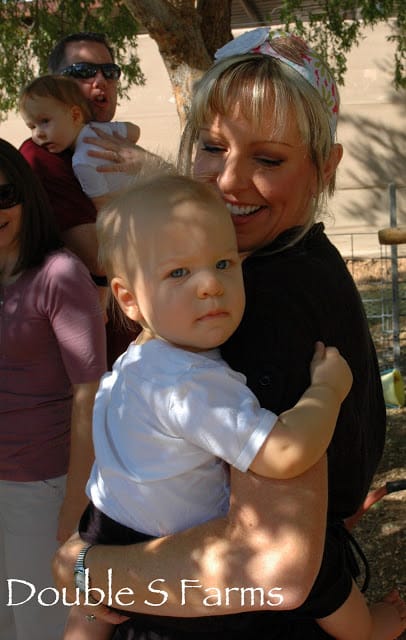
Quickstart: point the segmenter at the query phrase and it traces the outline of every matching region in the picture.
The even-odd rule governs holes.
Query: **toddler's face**
[[[207,350],[218,346],[227,340],[239,324],[243,313],[245,301],[241,263],[238,253],[235,234],[229,214],[221,202],[215,207],[189,201],[176,205],[170,215],[164,217],[159,225],[155,223],[149,226],[146,240],[140,250],[139,263],[133,285],[138,306],[148,333],[154,337],[159,337],[183,348],[193,351]]]
[[[31,131],[33,141],[40,146],[45,148],[52,153],[60,153],[73,145],[82,126],[82,120],[78,120],[77,108],[67,106],[52,97],[37,97],[33,98],[27,98],[24,104],[23,119]]]

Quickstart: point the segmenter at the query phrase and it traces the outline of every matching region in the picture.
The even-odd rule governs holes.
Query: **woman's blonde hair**
[[[313,223],[315,214],[327,196],[333,194],[335,186],[335,173],[327,185],[324,180],[323,168],[331,153],[334,143],[331,134],[329,116],[321,97],[311,84],[296,71],[279,60],[266,55],[254,53],[232,56],[221,60],[212,66],[195,85],[189,118],[184,134],[179,157],[179,166],[183,172],[191,172],[192,148],[198,137],[201,127],[210,123],[216,114],[225,115],[232,112],[237,102],[242,115],[252,122],[254,127],[264,122],[264,113],[269,119],[269,105],[273,106],[272,120],[274,133],[284,130],[288,114],[295,113],[301,139],[316,170],[318,190],[315,196],[308,227]]]

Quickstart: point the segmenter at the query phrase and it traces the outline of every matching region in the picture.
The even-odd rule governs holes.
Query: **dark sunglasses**
[[[8,209],[13,207],[21,203],[22,199],[20,195],[18,194],[16,186],[12,182],[4,185],[0,185],[0,209]]]
[[[111,63],[105,63],[99,64],[87,62],[78,62],[70,65],[62,70],[61,69],[60,75],[69,76],[76,79],[81,79],[85,80],[94,78],[99,70],[101,71],[105,79],[110,80],[119,80],[121,73],[121,69],[117,64]]]

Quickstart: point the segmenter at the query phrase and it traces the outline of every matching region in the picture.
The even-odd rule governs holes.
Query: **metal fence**
[[[349,269],[353,276],[361,295],[378,355],[381,370],[396,368],[400,370],[402,374],[406,374],[406,244],[392,245],[382,245],[379,241],[378,232],[367,232],[365,233],[328,233],[330,238],[340,251],[347,263]]]

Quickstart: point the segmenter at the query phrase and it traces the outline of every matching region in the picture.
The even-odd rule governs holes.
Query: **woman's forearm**
[[[58,540],[63,543],[76,529],[81,515],[88,501],[85,491],[86,484],[89,477],[94,458],[94,452],[92,438],[92,416],[94,400],[98,385],[98,381],[73,385],[73,395],[70,440],[70,454],[65,496],[59,517]]]
[[[160,615],[183,616],[187,617],[224,614],[259,609],[278,603],[279,607],[271,606],[271,610],[296,608],[307,596],[319,569],[323,550],[326,519],[326,463],[324,459],[300,477],[287,481],[274,481],[232,470],[232,497],[230,511],[227,518],[211,521],[189,530],[145,543],[123,547],[96,546],[89,551],[86,558],[91,587],[101,589],[106,596],[105,604],[131,611]],[[59,551],[54,561],[55,577],[59,587],[68,587],[68,593],[73,596],[73,565],[83,543],[71,542]],[[98,598],[100,594],[95,591],[90,594]]]

